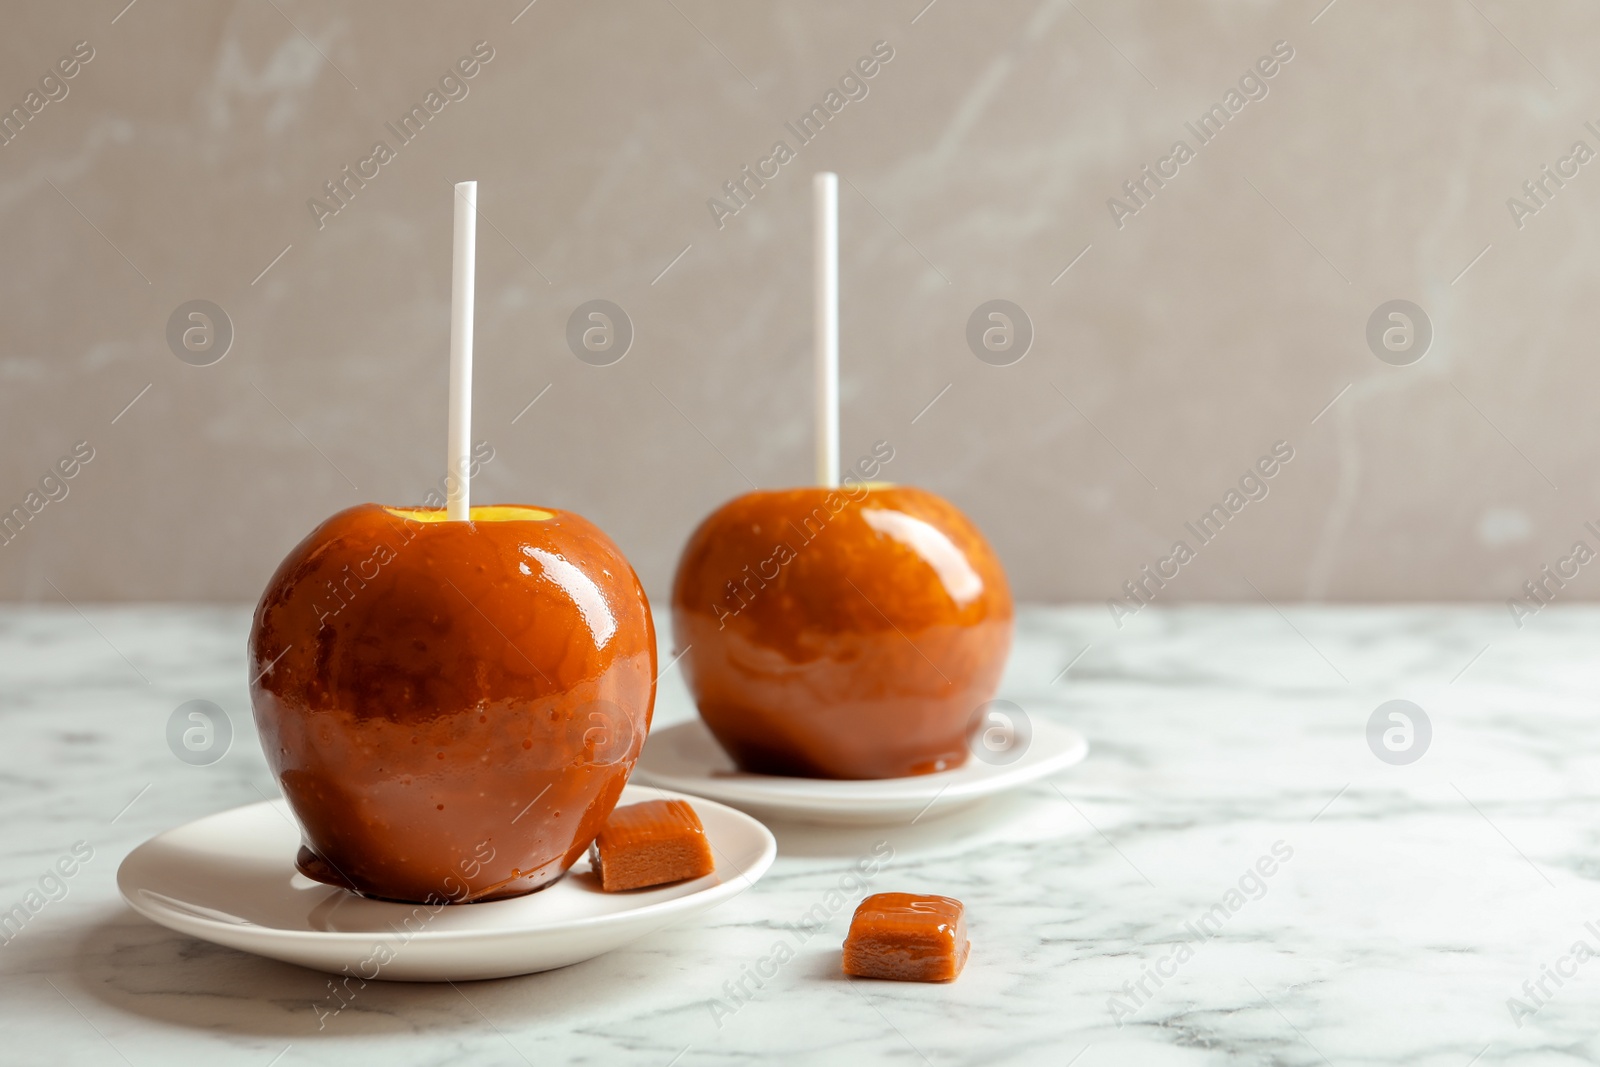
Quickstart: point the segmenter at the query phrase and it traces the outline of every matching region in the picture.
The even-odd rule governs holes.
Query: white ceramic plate
[[[714,874],[662,888],[602,893],[585,857],[559,882],[539,892],[511,900],[435,907],[370,900],[305,878],[293,867],[301,836],[285,801],[261,802],[204,818],[156,836],[131,852],[118,869],[119,890],[134,910],[161,925],[197,938],[314,969],[387,980],[430,981],[491,979],[557,968],[598,956],[733,897],[762,877],[776,857],[776,842],[758,821],[715,802],[686,797],[699,815],[717,861]],[[665,791],[628,785],[620,804],[676,796]]]
[[[1083,760],[1089,751],[1086,739],[1075,730],[1048,720],[1033,721],[1030,743],[1020,756],[1008,765],[992,765],[972,756],[960,768],[921,776],[873,780],[827,780],[740,773],[699,718],[651,732],[633,776],[639,782],[710,798],[765,818],[781,818],[816,823],[865,825],[898,823],[947,814],[985,798],[1039,780]]]

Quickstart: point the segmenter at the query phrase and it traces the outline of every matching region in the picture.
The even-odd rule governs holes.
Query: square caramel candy
[[[606,893],[666,884],[704,876],[713,872],[715,864],[703,827],[692,807],[681,799],[651,801],[615,808],[590,850],[591,864]]]
[[[851,976],[907,981],[950,981],[959,975],[972,947],[967,937],[963,904],[954,898],[896,893],[878,893],[865,898],[854,913],[843,949],[843,971]]]

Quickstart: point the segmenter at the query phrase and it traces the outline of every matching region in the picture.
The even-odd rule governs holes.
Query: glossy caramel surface
[[[250,641],[253,707],[263,749],[304,831],[303,872],[371,896],[408,901],[497,899],[533,891],[556,879],[583,854],[616,803],[648,732],[654,697],[655,639],[645,594],[628,562],[602,531],[578,515],[551,509],[473,508],[473,522],[445,522],[437,509],[390,509],[368,503],[337,513],[314,531],[281,563],[257,606]]]
[[[690,804],[681,799],[642,802],[615,809],[590,848],[591,863],[605,891],[612,892],[666,884],[700,877],[714,872],[715,862],[701,822]]]
[[[961,764],[968,756],[967,731],[974,712],[994,695],[1012,639],[1013,605],[1001,564],[979,531],[952,503],[915,487],[858,484],[850,489],[806,488],[748,493],[719,508],[694,532],[680,559],[672,595],[674,639],[703,720],[741,769],[758,773],[852,779],[884,778],[929,773]]]
[[[901,893],[878,893],[865,898],[855,911],[843,950],[843,971],[852,976],[907,981],[950,981],[959,975],[970,953],[962,902],[952,898]]]

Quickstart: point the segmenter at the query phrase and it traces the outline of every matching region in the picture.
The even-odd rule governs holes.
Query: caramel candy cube
[[[616,808],[590,848],[591,865],[606,893],[683,881],[713,873],[715,863],[700,820],[688,802],[679,799],[650,801]]]
[[[850,976],[895,980],[933,982],[954,980],[960,973],[970,952],[962,903],[954,898],[900,893],[878,893],[865,898],[854,913],[843,949],[843,971]]]

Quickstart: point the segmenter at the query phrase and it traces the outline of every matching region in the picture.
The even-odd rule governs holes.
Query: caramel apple
[[[469,521],[448,521],[442,508],[394,508],[365,503],[332,516],[289,553],[267,586],[255,613],[250,642],[252,704],[266,757],[303,830],[302,873],[371,896],[395,900],[467,902],[517,896],[547,886],[583,855],[616,804],[648,732],[654,695],[655,639],[646,597],[631,566],[602,531],[575,513],[518,506],[471,507]]]
[[[968,726],[975,710],[993,697],[1009,649],[1014,609],[1001,564],[977,528],[950,502],[917,488],[848,480],[844,487],[754,492],[734,499],[709,516],[692,535],[680,559],[672,594],[673,631],[691,693],[707,726],[742,770],[775,775],[859,779],[920,775],[960,765],[968,757]]]

